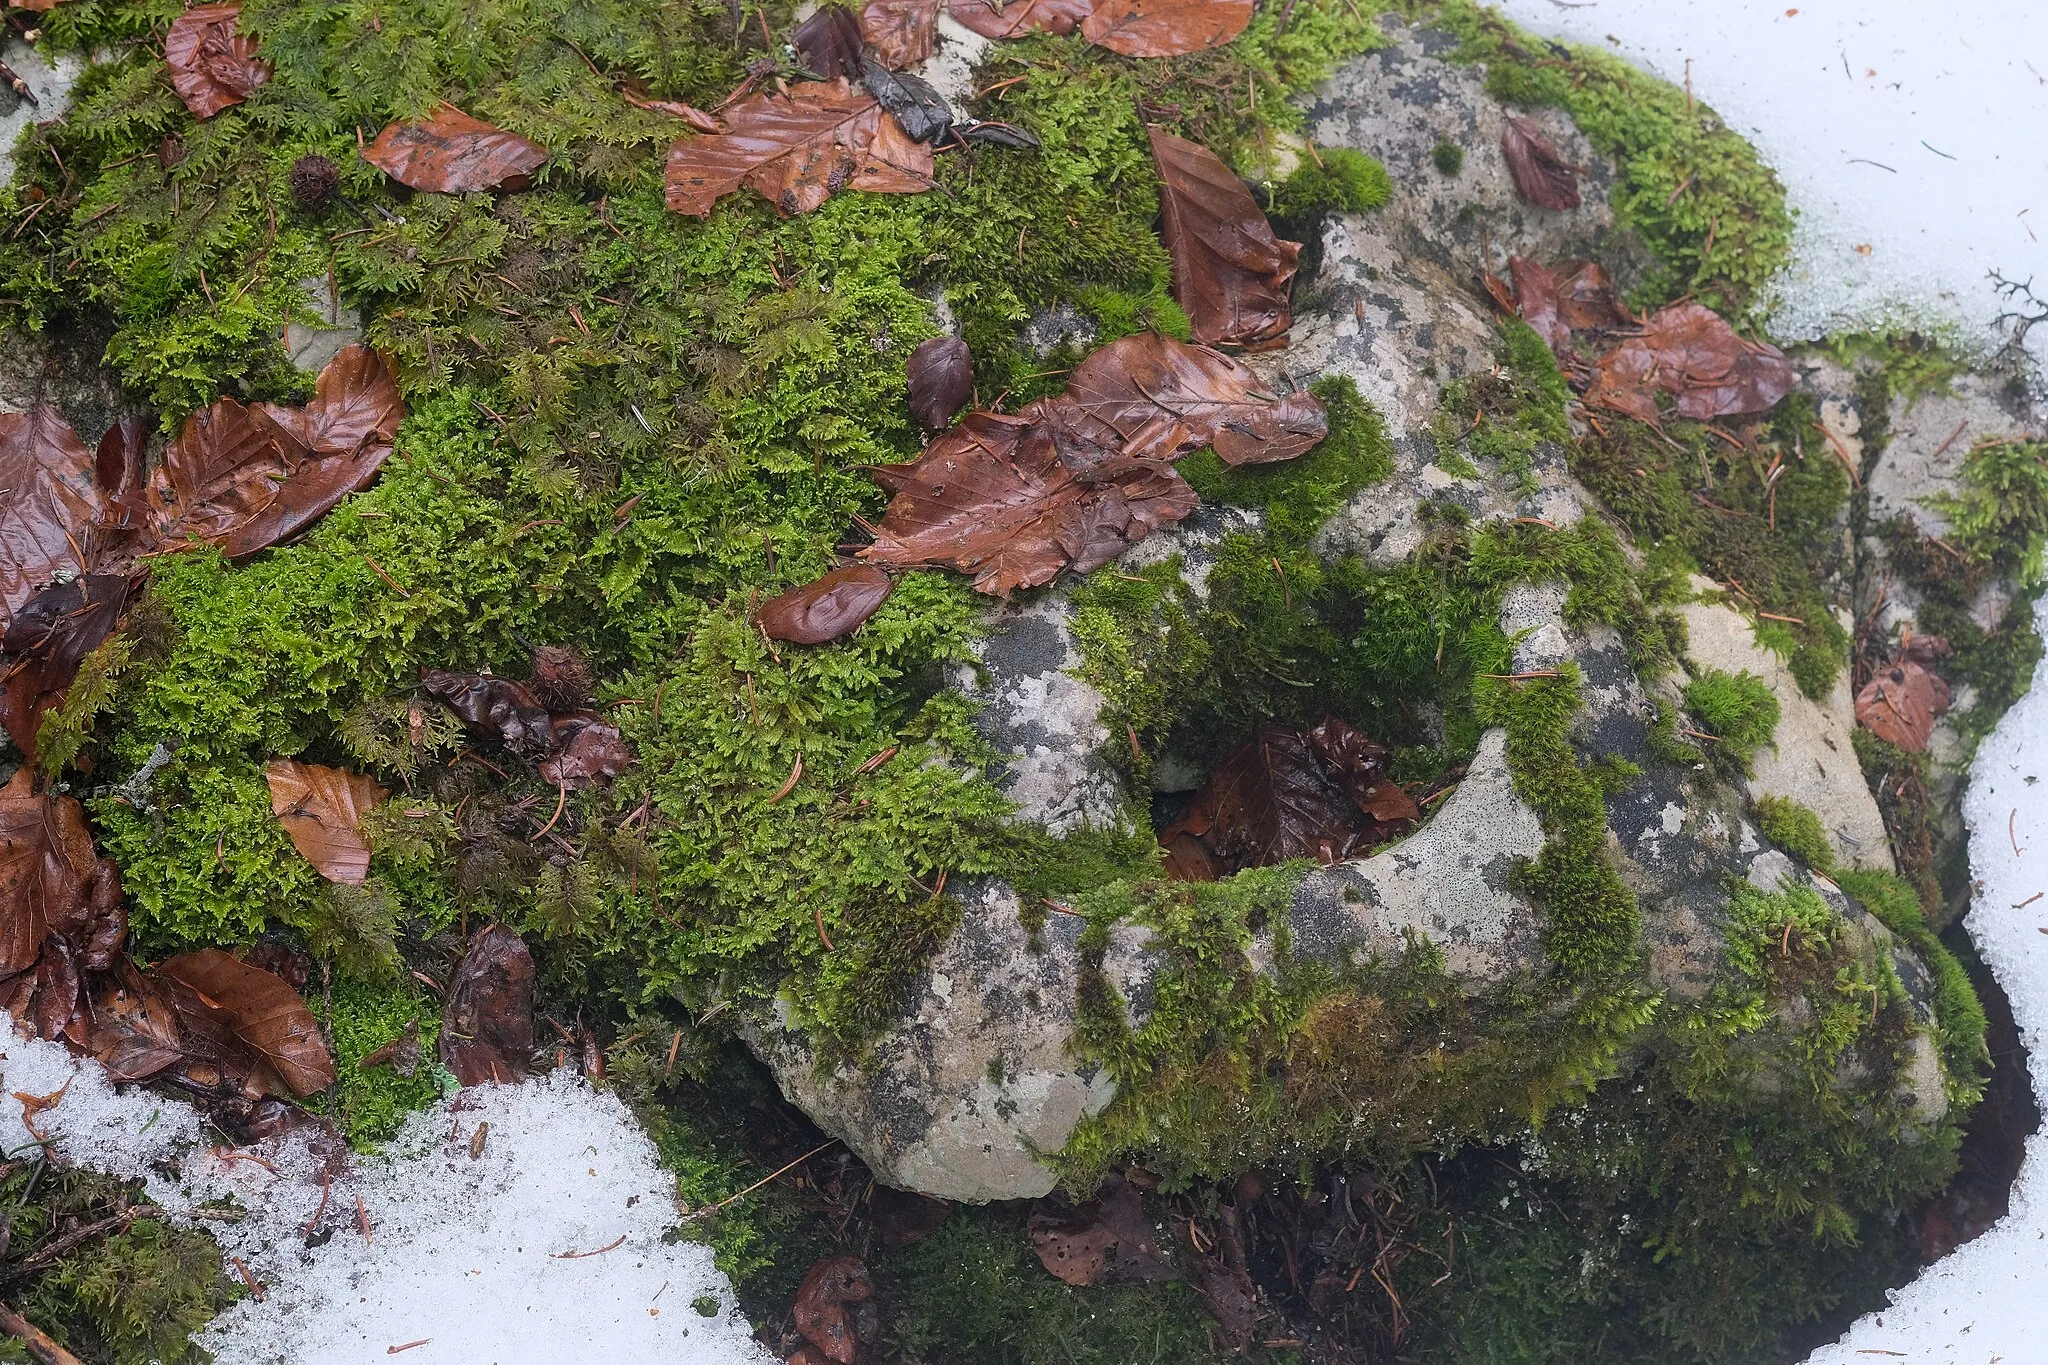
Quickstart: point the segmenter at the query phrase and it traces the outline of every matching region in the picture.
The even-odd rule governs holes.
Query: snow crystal
[[[574,1358],[735,1365],[773,1360],[751,1337],[726,1279],[702,1244],[663,1240],[678,1224],[672,1179],[658,1166],[654,1147],[615,1095],[592,1090],[570,1070],[515,1086],[474,1088],[414,1116],[380,1156],[354,1158],[333,1172],[304,1133],[235,1151],[222,1146],[193,1106],[134,1088],[118,1091],[95,1062],[73,1058],[61,1045],[8,1038],[0,1061],[0,1141],[12,1149],[33,1140],[23,1125],[21,1095],[64,1094],[31,1120],[64,1160],[141,1182],[175,1222],[211,1231],[237,1277],[245,1270],[263,1288],[215,1320],[199,1338],[220,1365],[327,1365],[381,1358],[395,1346],[418,1365],[534,1365]]]

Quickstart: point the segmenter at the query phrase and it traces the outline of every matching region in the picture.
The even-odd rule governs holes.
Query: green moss
[[[334,980],[327,992],[316,992],[311,1004],[332,1037],[338,1077],[337,1110],[343,1131],[357,1149],[368,1149],[395,1134],[407,1116],[433,1102],[453,1088],[453,1079],[435,1059],[435,1042],[439,1028],[439,1007],[408,981],[366,981],[344,975]],[[364,1069],[362,1058],[399,1038],[409,1023],[415,1028],[420,1048],[420,1061],[409,1077],[391,1063]]]
[[[1464,150],[1455,143],[1448,140],[1440,140],[1432,150],[1431,158],[1432,163],[1440,174],[1448,178],[1455,177],[1461,174],[1464,164]]]
[[[1736,675],[1712,668],[1698,671],[1683,690],[1687,707],[1706,735],[1714,739],[1709,754],[1717,761],[1747,774],[1754,752],[1773,743],[1781,705],[1766,683],[1746,670]]]
[[[1835,854],[1833,844],[1818,814],[1810,808],[1790,799],[1771,795],[1761,795],[1756,800],[1754,811],[1759,829],[1775,846],[1799,858],[1818,872],[1833,873],[1835,866]]]
[[[1394,186],[1382,163],[1358,151],[1347,148],[1317,149],[1274,189],[1268,213],[1284,234],[1299,225],[1306,228],[1330,213],[1354,214],[1377,211],[1391,201]]]
[[[1265,513],[1268,532],[1289,546],[1302,547],[1355,493],[1387,478],[1393,471],[1393,449],[1381,415],[1361,397],[1349,376],[1332,375],[1320,378],[1309,387],[1328,412],[1329,435],[1308,455],[1284,463],[1229,467],[1207,448],[1176,466],[1205,502],[1260,509]]]
[[[1930,929],[1915,888],[1903,878],[1882,871],[1844,870],[1833,875],[1842,888],[1864,905],[1928,965],[1932,978],[1931,1003],[1934,1016],[1934,1034],[1940,1047],[1951,1104],[1961,1110],[1982,1097],[1989,1061],[1984,1010],[1964,966]]]

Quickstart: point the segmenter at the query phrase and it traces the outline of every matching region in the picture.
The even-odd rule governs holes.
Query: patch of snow
[[[1836,0],[1609,0],[1566,8],[1553,0],[1497,0],[1497,8],[1537,33],[1604,48],[1676,84],[1686,82],[1776,168],[1798,213],[1793,265],[1777,283],[1773,329],[1786,338],[1811,338],[1846,328],[1911,324],[1950,334],[1965,345],[1995,345],[1993,320],[2002,308],[1989,272],[2022,281],[2037,275],[2048,294],[2048,112],[2048,21],[2038,0],[1958,0],[1942,5]],[[2048,325],[2029,342],[2036,361],[2048,359]]]
[[[567,1359],[676,1362],[680,1365],[756,1365],[774,1358],[753,1340],[727,1281],[701,1243],[663,1241],[679,1222],[672,1178],[658,1166],[654,1147],[616,1096],[593,1090],[568,1069],[521,1085],[471,1089],[414,1116],[382,1154],[330,1167],[304,1133],[231,1152],[211,1145],[203,1116],[188,1103],[109,1084],[101,1067],[54,1044],[13,1038],[8,1017],[0,1012],[0,1142],[11,1150],[31,1141],[16,1094],[46,1095],[66,1086],[62,1099],[33,1119],[64,1160],[142,1183],[175,1224],[204,1227],[219,1240],[230,1275],[246,1272],[264,1287],[210,1323],[199,1339],[221,1365],[335,1365],[381,1358],[395,1346],[420,1365],[545,1365]],[[206,1217],[230,1202],[247,1214],[237,1223]],[[471,1144],[485,1123],[489,1128],[474,1159]]]

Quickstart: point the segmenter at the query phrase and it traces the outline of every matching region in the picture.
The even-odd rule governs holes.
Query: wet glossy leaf
[[[542,779],[574,790],[626,773],[634,761],[633,753],[625,743],[617,726],[593,713],[579,711],[551,717],[551,754],[538,765]]]
[[[165,38],[165,53],[174,88],[193,116],[204,120],[224,108],[243,102],[251,92],[271,79],[271,68],[257,57],[256,39],[236,32],[242,9],[238,2],[209,4],[189,9],[173,22]]]
[[[1036,32],[1045,32],[1062,36],[1074,32],[1093,9],[1093,0],[1010,0],[1006,5],[993,0],[950,0],[949,12],[965,27],[990,38],[1010,38]]]
[[[138,581],[127,576],[93,574],[43,589],[15,612],[0,640],[0,652],[5,658],[4,691],[0,691],[0,723],[25,755],[33,756],[43,715],[60,703],[86,656],[106,641],[118,627],[130,595]]]
[[[753,94],[724,111],[729,133],[681,140],[669,152],[665,172],[666,203],[674,212],[707,217],[717,199],[745,185],[771,201],[785,217],[812,211],[841,187],[880,193],[917,193],[931,188],[932,149],[911,140],[867,91],[837,79],[793,85],[788,95]]]
[[[1655,392],[1670,393],[1679,416],[1699,420],[1766,412],[1790,392],[1795,378],[1791,364],[1776,347],[1743,338],[1718,314],[1694,302],[1669,306],[1646,319],[1639,334],[1629,337],[1600,360],[1584,401],[1591,407],[1608,407],[1653,424],[1659,419]]]
[[[463,719],[473,734],[499,739],[516,751],[536,754],[552,746],[553,734],[550,716],[526,684],[489,675],[422,668],[421,685]]]
[[[912,352],[906,363],[910,411],[926,431],[942,430],[974,397],[974,376],[971,352],[965,340],[953,334],[924,340]]]
[[[1234,359],[1205,346],[1187,345],[1150,331],[1126,337],[1096,350],[1073,371],[1063,399],[1098,427],[1101,440],[1121,443],[1126,455],[1172,461],[1209,445],[1229,465],[1291,460],[1315,446],[1327,432],[1327,417],[1319,401],[1304,390],[1277,399],[1250,369]]]
[[[1527,119],[1511,115],[1506,121],[1502,136],[1502,148],[1518,193],[1526,201],[1540,208],[1562,211],[1577,208],[1581,201],[1577,168],[1567,162],[1541,129]]]
[[[931,56],[935,45],[937,16],[940,0],[867,0],[860,10],[858,25],[861,34],[886,67],[898,70],[918,65]]]
[[[1231,41],[1246,29],[1254,12],[1254,0],[1098,0],[1080,26],[1088,41],[1124,55],[1135,57],[1168,57],[1209,49]]]
[[[317,377],[314,398],[301,409],[267,404],[257,405],[272,422],[316,456],[354,458],[362,451],[381,448],[387,454],[406,412],[394,372],[382,355],[365,345],[351,345],[338,352]]]
[[[441,1029],[436,1042],[438,1056],[464,1086],[491,1083],[514,1084],[524,1079],[533,1049],[534,964],[530,952],[517,934],[505,925],[492,924],[476,933],[450,984],[444,1005]]]
[[[975,575],[975,588],[995,595],[1048,582],[1065,567],[1084,574],[1108,562],[1155,529],[1183,519],[1198,502],[1189,486],[1165,462],[1103,454],[1085,463],[1063,458],[1057,424],[1046,415],[1065,413],[1053,399],[1012,417],[976,411],[932,442],[916,460],[904,465],[871,467],[870,472],[894,496],[863,558],[877,564],[949,566]]]
[[[793,1316],[797,1330],[820,1355],[841,1365],[854,1365],[858,1347],[854,1324],[845,1305],[869,1298],[873,1288],[863,1261],[853,1256],[834,1256],[818,1262],[807,1272],[794,1297]]]
[[[534,142],[475,118],[445,103],[424,122],[395,122],[385,127],[363,155],[364,159],[414,190],[443,193],[468,193],[501,188],[514,191],[525,187],[531,174],[548,160],[547,150]]]
[[[883,570],[864,564],[835,569],[810,583],[769,600],[756,611],[756,619],[771,638],[806,645],[825,644],[850,634],[874,615],[893,589],[893,579]]]
[[[1278,238],[1242,180],[1210,150],[1155,128],[1149,129],[1152,153],[1161,184],[1162,234],[1173,263],[1173,295],[1187,313],[1196,342],[1257,346],[1282,339],[1291,324],[1290,289],[1301,245]]]
[[[1608,274],[1597,262],[1569,261],[1552,270],[1529,258],[1512,256],[1509,263],[1514,283],[1513,310],[1544,339],[1561,362],[1572,359],[1571,334],[1576,330],[1618,327],[1631,321],[1621,307]]]
[[[0,791],[0,975],[24,972],[34,965],[45,940],[53,931],[95,933],[94,925],[105,920],[109,894],[118,909],[119,883],[111,864],[100,858],[76,798],[35,789],[33,766],[23,765]]]
[[[175,1009],[154,983],[124,959],[108,974],[96,980],[92,988],[93,1027],[89,1046],[113,1081],[142,1081],[181,1061],[186,1056]]]
[[[280,978],[213,948],[172,957],[158,966],[157,975],[191,990],[207,1008],[218,1013],[238,1040],[251,1049],[296,1095],[317,1093],[335,1082],[335,1069],[317,1023],[299,996]]]
[[[360,828],[362,816],[388,799],[389,793],[368,776],[340,769],[280,758],[269,761],[265,771],[272,808],[298,851],[328,881],[360,886],[368,877],[371,849]]]
[[[1879,668],[1855,697],[1855,710],[1858,722],[1882,740],[1914,753],[1926,750],[1937,718],[1949,709],[1951,696],[1949,685],[1910,656]]]
[[[1336,717],[1326,717],[1306,733],[1307,740],[1329,774],[1363,812],[1384,823],[1419,819],[1421,812],[1407,792],[1391,778],[1391,751]]]
[[[859,20],[853,12],[841,5],[829,4],[820,8],[793,31],[790,40],[805,68],[815,75],[823,78],[842,77],[853,79],[861,75],[863,56],[863,36]]]
[[[106,505],[106,494],[95,478],[95,453],[85,445],[55,407],[39,406],[27,412],[0,414],[0,621],[4,621],[60,573],[86,573],[91,552],[83,542]]]
[[[907,72],[893,72],[871,59],[864,64],[862,78],[865,88],[894,119],[913,142],[936,145],[944,141],[952,125],[952,109],[935,88],[918,76]]]

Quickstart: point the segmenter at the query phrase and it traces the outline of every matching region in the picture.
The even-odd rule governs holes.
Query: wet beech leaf
[[[524,1079],[533,1049],[534,963],[528,948],[516,933],[502,924],[485,925],[473,938],[449,985],[436,1047],[439,1058],[464,1086],[488,1083],[514,1084]]]
[[[955,334],[923,340],[912,352],[906,363],[910,408],[913,416],[926,431],[936,431],[945,428],[955,415],[972,400],[974,393],[974,376],[971,352],[965,340]]]
[[[4,690],[0,690],[0,723],[24,754],[33,756],[43,715],[60,703],[86,657],[118,629],[128,599],[138,580],[122,575],[89,574],[43,589],[15,612],[0,640],[0,654],[5,660]]]
[[[1545,340],[1562,363],[1572,358],[1571,333],[1580,330],[1619,327],[1631,321],[1621,307],[1608,274],[1597,262],[1568,261],[1553,270],[1527,257],[1511,257],[1509,264],[1514,283],[1513,311]]]
[[[804,66],[819,78],[844,77],[850,79],[860,77],[863,58],[863,36],[859,19],[843,5],[827,4],[797,26],[790,40]]]
[[[317,376],[314,398],[301,409],[261,403],[262,412],[278,427],[317,456],[353,458],[366,449],[389,451],[405,412],[397,380],[388,362],[374,349],[358,344],[343,348]]]
[[[214,949],[205,949],[170,958],[158,966],[157,975],[190,989],[210,1010],[217,1011],[237,1039],[254,1051],[293,1093],[303,1096],[321,1091],[335,1081],[335,1068],[315,1019],[295,991],[282,978]]]
[[[1856,720],[1880,739],[1910,752],[1926,750],[1937,718],[1949,709],[1951,694],[1947,683],[1909,656],[1880,667],[1855,697]]]
[[[625,743],[617,726],[595,713],[578,711],[551,717],[550,755],[538,765],[542,779],[573,790],[624,774],[635,760],[631,750]]]
[[[1577,208],[1581,202],[1577,168],[1565,160],[1555,146],[1535,124],[1519,116],[1509,116],[1505,123],[1502,136],[1502,148],[1518,193],[1526,201],[1540,208],[1562,211]]]
[[[548,160],[547,150],[530,140],[498,128],[445,103],[423,122],[395,122],[385,127],[362,156],[406,186],[420,191],[455,194],[497,189],[524,189],[532,173]]]
[[[85,445],[55,408],[43,404],[27,412],[0,414],[0,621],[10,616],[61,572],[84,573],[91,567],[79,559],[88,530],[101,514],[107,498],[95,478],[95,453]]]
[[[185,1052],[176,1012],[155,984],[124,958],[107,974],[95,980],[92,991],[93,1025],[89,1047],[114,1081],[129,1082],[145,1080],[184,1060]]]
[[[187,10],[173,22],[165,38],[165,53],[174,89],[192,114],[201,120],[242,101],[271,78],[271,68],[257,57],[256,39],[235,32],[242,10],[238,0],[233,3],[206,4]]]
[[[1420,811],[1413,800],[1391,776],[1391,751],[1340,719],[1328,716],[1305,733],[1307,740],[1332,777],[1362,811],[1385,823],[1419,819]]]
[[[1659,420],[1655,392],[1670,393],[1679,416],[1699,420],[1767,412],[1791,391],[1795,377],[1791,364],[1778,348],[1739,336],[1720,315],[1698,304],[1687,302],[1665,308],[1645,320],[1639,333],[1627,338],[1600,360],[1584,400],[1589,407],[1608,407],[1652,424]]]
[[[824,1359],[843,1365],[853,1365],[858,1347],[855,1326],[846,1304],[867,1299],[873,1291],[866,1265],[857,1257],[843,1255],[823,1259],[811,1267],[800,1284],[794,1298],[793,1317],[798,1331]]]
[[[273,811],[298,851],[328,881],[360,886],[368,877],[371,849],[360,827],[363,815],[387,801],[389,793],[368,776],[340,769],[279,758],[267,763],[265,773]]]
[[[995,0],[950,0],[948,8],[954,19],[975,32],[990,38],[1011,38],[1044,31],[1061,37],[1074,32],[1093,9],[1093,0],[1009,0],[1008,4]]]
[[[935,88],[918,76],[907,72],[893,72],[878,62],[868,61],[863,65],[862,80],[865,88],[896,121],[912,142],[936,145],[946,140],[953,118],[951,107]]]
[[[795,84],[787,95],[763,93],[750,96],[723,111],[729,133],[684,139],[671,148],[665,168],[666,202],[671,211],[707,217],[717,199],[746,185],[769,200],[785,217],[813,211],[841,187],[879,193],[915,193],[930,189],[933,165],[931,147],[913,141],[868,92],[843,79]]]
[[[893,590],[893,580],[885,571],[865,564],[834,569],[812,582],[769,600],[756,611],[756,619],[771,638],[804,645],[825,644],[848,635],[872,617]]]
[[[1242,180],[1207,148],[1152,127],[1148,130],[1154,162],[1160,178],[1163,237],[1173,265],[1173,295],[1188,315],[1196,342],[1256,346],[1281,340],[1291,324],[1289,289],[1297,268],[1300,244],[1278,238]]]
[[[1096,1284],[1107,1270],[1109,1256],[1118,1241],[1116,1234],[1096,1220],[1084,1217],[1061,1220],[1049,1214],[1035,1211],[1028,1220],[1027,1229],[1034,1251],[1047,1271],[1067,1284],[1082,1287]]]
[[[932,55],[936,38],[936,23],[940,0],[867,0],[859,12],[858,27],[861,35],[887,68],[899,70],[920,64]]]
[[[875,542],[861,551],[861,557],[876,564],[949,566],[974,576],[977,590],[998,595],[1048,582],[1065,567],[1084,574],[1108,562],[1155,529],[1181,520],[1198,504],[1192,489],[1164,461],[1106,454],[1083,465],[1063,457],[1055,422],[1062,400],[1047,400],[1013,417],[976,411],[934,440],[916,460],[903,465],[869,467],[873,477],[894,495],[879,525]]]
[[[539,753],[553,745],[552,719],[527,684],[490,675],[423,668],[420,681],[428,692],[449,706],[475,735],[498,738],[516,752]]]
[[[1088,41],[1129,57],[1170,57],[1210,49],[1231,41],[1246,29],[1255,10],[1254,0],[1097,0],[1080,26]]]
[[[94,923],[119,910],[119,881],[112,864],[99,856],[78,801],[74,797],[35,790],[33,765],[22,765],[0,792],[0,976],[23,972],[34,966],[46,938],[53,932],[96,934]],[[109,895],[115,904],[111,913],[106,905]]]
[[[1074,370],[1062,399],[1104,429],[1104,439],[1120,440],[1126,455],[1172,461],[1209,445],[1230,465],[1283,461],[1307,452],[1327,434],[1327,417],[1319,401],[1304,390],[1277,399],[1244,364],[1209,347],[1180,343],[1153,331],[1125,337],[1093,352]]]

